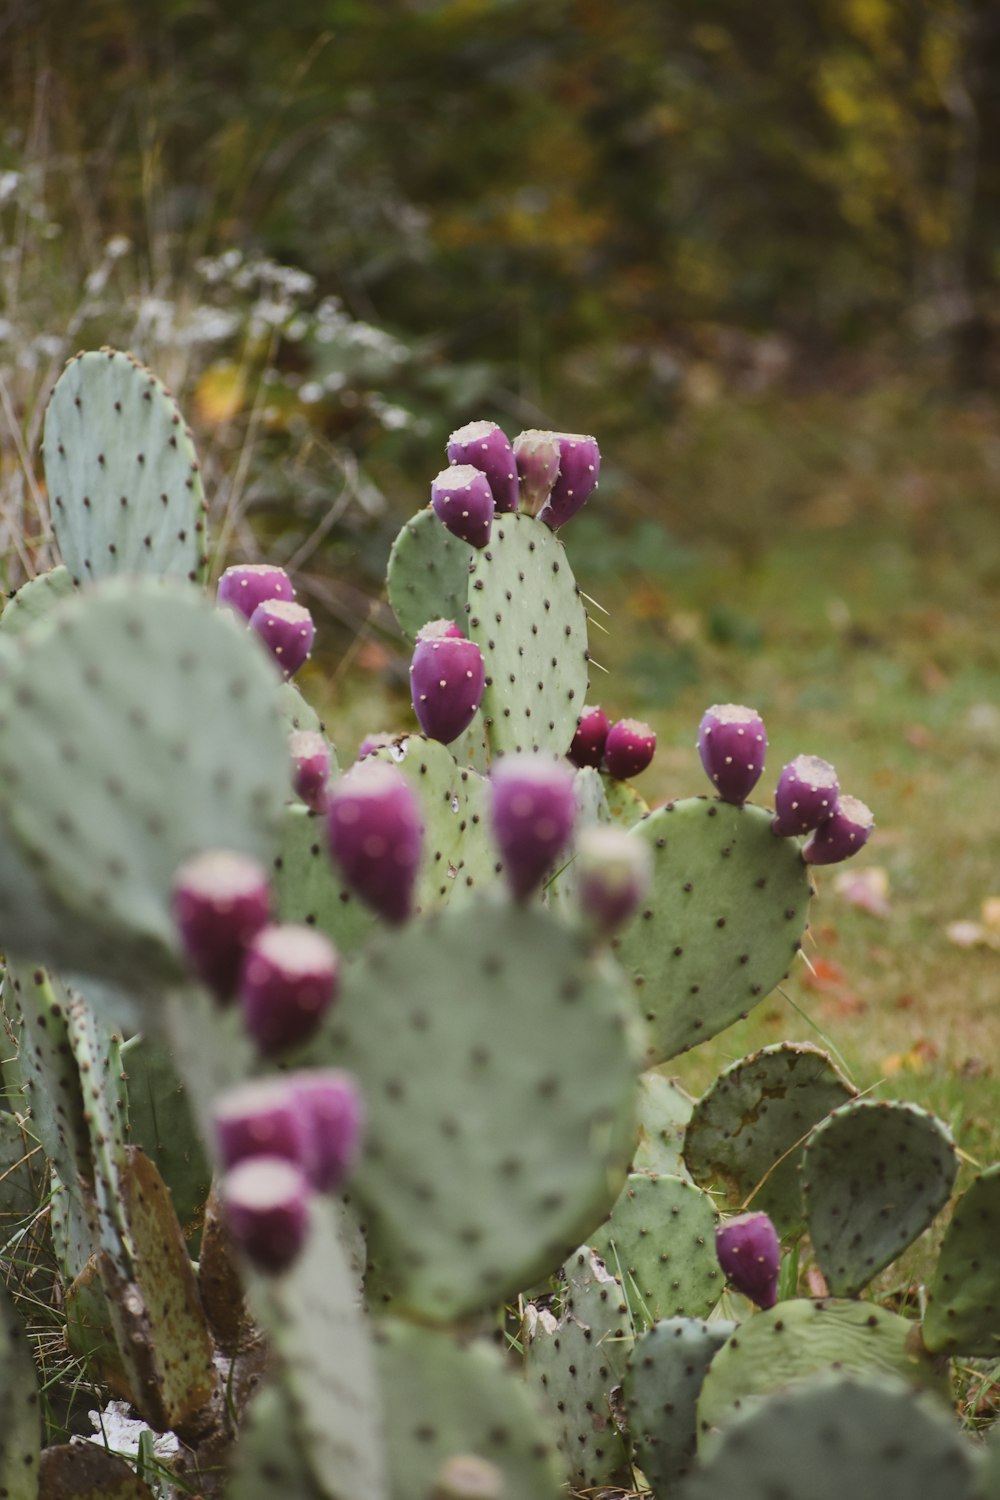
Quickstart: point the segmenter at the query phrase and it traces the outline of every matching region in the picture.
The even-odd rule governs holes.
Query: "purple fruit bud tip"
[[[233,1239],[253,1265],[267,1273],[279,1273],[293,1264],[301,1251],[308,1233],[310,1216],[310,1187],[302,1171],[291,1162],[278,1157],[260,1156],[240,1163],[220,1183],[225,1221]]]
[[[461,636],[453,622],[435,621],[422,628],[418,634],[410,668],[411,693],[414,710],[422,731],[427,737],[445,744],[453,742],[467,729],[480,705],[485,685],[485,667],[481,651],[477,645]]]
[[[431,483],[431,502],[436,515],[453,534],[475,548],[480,549],[486,546],[490,539],[496,504],[489,480],[480,468],[464,463],[443,470]]]
[[[515,512],[518,504],[518,479],[516,462],[510,441],[496,423],[485,421],[474,421],[453,432],[448,440],[447,455],[450,464],[475,467],[486,475],[494,499],[496,512]]]
[[[331,789],[328,808],[328,831],[331,852],[349,887],[387,922],[398,925],[410,916],[423,841],[423,828],[416,799],[402,772],[382,762],[368,759],[354,765]]]
[[[250,627],[270,650],[286,678],[292,677],[308,657],[315,639],[315,627],[309,611],[302,606],[279,599],[262,602],[255,610],[250,618]]]
[[[600,469],[601,457],[597,441],[588,434],[552,433],[552,437],[558,442],[560,454],[560,467],[548,500],[539,512],[539,518],[554,530],[559,528],[581,509],[597,486]]]
[[[605,746],[610,726],[608,715],[598,706],[583,706],[568,754],[571,763],[580,768],[589,767],[599,769],[603,759]]]
[[[228,1000],[235,994],[247,945],[270,917],[270,894],[266,871],[251,856],[227,851],[212,851],[195,856],[180,866],[175,875],[172,908],[183,950],[196,976],[221,1000]]]
[[[288,1080],[289,1074],[278,1077],[248,1082],[223,1093],[212,1107],[218,1153],[224,1167],[228,1169],[249,1158],[261,1156],[280,1157],[296,1164],[309,1177],[314,1169],[315,1150],[308,1118],[298,1106]]]
[[[632,719],[622,719],[612,725],[608,732],[604,748],[604,764],[609,774],[617,780],[627,780],[641,773],[652,761],[656,746],[656,734],[648,724]]]
[[[646,842],[620,829],[605,827],[592,827],[581,832],[577,839],[576,864],[578,898],[582,913],[602,937],[610,935],[632,916],[648,890],[652,879],[652,853]]]
[[[831,816],[839,797],[839,784],[836,771],[828,762],[815,756],[801,755],[784,767],[780,775],[775,795],[775,816],[772,823],[772,830],[777,836],[786,837],[810,832]]]
[[[377,733],[366,735],[359,746],[356,759],[360,760],[373,754],[378,750],[390,747],[396,742],[397,736],[390,733]]]
[[[518,474],[520,507],[522,511],[536,517],[548,500],[560,470],[561,452],[558,434],[549,431],[527,430],[514,439],[513,448]]]
[[[249,620],[258,606],[264,602],[274,600],[294,601],[295,593],[289,575],[280,567],[262,564],[248,564],[229,567],[219,579],[216,598],[219,605],[231,608]]]
[[[763,722],[755,710],[742,705],[726,704],[710,707],[702,718],[699,731],[698,746],[701,761],[721,800],[739,805],[745,801],[763,772],[767,746],[767,737]]]
[[[339,957],[329,940],[313,927],[293,924],[272,924],[259,931],[247,950],[240,986],[240,999],[246,1027],[262,1054],[270,1055],[301,1043],[314,1034],[335,997],[339,976]]]
[[[288,1076],[298,1104],[307,1119],[313,1140],[313,1163],[310,1181],[320,1190],[333,1191],[341,1186],[356,1162],[362,1144],[365,1113],[361,1093],[353,1075],[332,1068],[297,1072]]]
[[[716,1230],[716,1251],[721,1268],[732,1286],[763,1309],[773,1307],[777,1300],[777,1290],[781,1259],[780,1243],[770,1218],[764,1213],[747,1213],[730,1220]]]
[[[330,752],[326,741],[320,732],[306,730],[292,732],[289,738],[289,748],[292,766],[292,784],[296,795],[314,812],[324,812],[327,804],[327,793],[330,771]]]
[[[505,878],[516,900],[524,900],[538,887],[570,840],[577,812],[573,774],[565,764],[541,755],[508,755],[496,766],[491,779],[493,829],[503,861]]]
[[[837,801],[833,814],[818,826],[802,848],[803,857],[808,864],[831,864],[841,862],[855,854],[865,845],[874,828],[874,818],[870,809],[860,800],[842,793]]]

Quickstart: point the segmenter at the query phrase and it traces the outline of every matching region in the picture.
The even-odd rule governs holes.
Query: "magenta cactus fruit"
[[[575,863],[579,906],[584,917],[601,937],[609,936],[631,917],[648,890],[652,879],[652,854],[647,842],[632,836],[623,829],[607,827],[590,827],[581,832],[577,838]]]
[[[495,768],[491,780],[493,829],[502,858],[505,877],[516,900],[525,900],[540,884],[570,840],[576,816],[576,806],[573,773],[564,763],[552,760],[543,755],[526,754],[505,756]]]
[[[777,1290],[781,1259],[780,1243],[772,1222],[766,1213],[754,1212],[740,1215],[716,1229],[716,1252],[721,1267],[731,1285],[762,1309],[773,1307],[777,1300]]]
[[[295,593],[290,577],[285,570],[277,566],[262,564],[242,564],[227,568],[218,581],[216,597],[218,605],[231,608],[249,620],[260,604],[272,600],[294,601]]]
[[[268,647],[286,678],[292,677],[308,657],[315,639],[315,628],[311,615],[305,607],[279,599],[261,602],[250,618],[250,627]]]
[[[431,502],[436,515],[452,533],[475,548],[482,549],[489,543],[496,504],[489,480],[484,472],[470,464],[454,464],[438,474],[431,484]]]
[[[617,780],[627,780],[639,774],[648,767],[654,756],[656,744],[656,734],[649,725],[634,719],[622,719],[613,724],[608,731],[604,748],[604,765],[609,774]]]
[[[266,873],[256,860],[245,854],[226,851],[211,851],[197,855],[180,865],[175,875],[171,907],[184,953],[194,973],[220,1001],[230,1000],[236,992],[247,945],[270,918],[270,892]]]
[[[560,452],[560,467],[549,498],[538,514],[540,519],[554,530],[559,528],[581,509],[597,485],[600,471],[601,456],[597,442],[592,436],[581,434],[557,433],[551,435],[558,441]]]
[[[836,771],[832,765],[819,757],[800,755],[784,767],[780,775],[775,794],[775,816],[772,823],[772,830],[777,836],[786,837],[810,832],[831,816],[839,797],[839,784]]]
[[[300,1254],[308,1233],[310,1217],[310,1187],[302,1171],[291,1161],[278,1157],[259,1156],[243,1161],[222,1179],[221,1192],[225,1222],[234,1241],[254,1266],[267,1273],[277,1274],[287,1269]]]
[[[767,737],[763,722],[755,710],[742,705],[724,704],[710,707],[702,717],[699,731],[698,746],[701,761],[721,800],[739,805],[745,801],[762,774],[767,747]]]
[[[605,745],[610,726],[610,720],[604,710],[598,706],[583,706],[568,753],[569,760],[579,768],[589,767],[599,769],[603,759]]]
[[[487,421],[474,421],[453,432],[447,443],[447,457],[452,465],[469,465],[484,473],[489,483],[494,499],[496,512],[515,512],[518,505],[518,479],[516,463],[511,443],[498,424]]]
[[[296,795],[312,810],[320,813],[326,811],[328,786],[330,774],[330,752],[328,744],[320,732],[309,730],[296,730],[289,735],[289,748],[292,770],[292,784]]]
[[[403,923],[412,913],[414,892],[423,843],[423,827],[416,798],[401,771],[378,760],[367,759],[356,764],[330,790],[327,818],[330,850],[348,885],[365,903],[391,924]]]
[[[315,1171],[316,1151],[312,1127],[308,1114],[299,1106],[289,1074],[247,1082],[226,1091],[215,1101],[212,1113],[218,1154],[224,1168],[229,1169],[247,1159],[261,1156],[278,1157],[294,1162],[310,1179]]]
[[[807,863],[816,865],[838,863],[858,852],[867,841],[874,827],[874,818],[870,809],[858,799],[842,794],[838,799],[832,815],[817,827],[803,847],[803,857]]]
[[[480,705],[485,685],[485,666],[480,648],[473,642],[457,634],[453,622],[435,621],[426,625],[418,632],[410,669],[411,693],[414,710],[422,731],[429,738],[449,745],[467,729]]]
[[[310,1180],[315,1187],[324,1191],[336,1191],[350,1173],[359,1153],[363,1137],[364,1108],[361,1094],[353,1075],[333,1068],[298,1072],[288,1075],[288,1080],[311,1134],[313,1147]]]
[[[536,517],[549,499],[560,470],[561,452],[558,433],[531,429],[523,432],[512,442],[518,474],[520,507],[522,511]]]
[[[271,1055],[308,1040],[335,998],[339,979],[339,958],[328,938],[311,926],[292,924],[270,924],[257,933],[247,950],[239,991],[245,1025],[263,1055]]]

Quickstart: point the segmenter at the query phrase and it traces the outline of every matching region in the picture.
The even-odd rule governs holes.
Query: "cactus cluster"
[[[203,1492],[251,1500],[285,1490],[315,1500],[556,1500],[567,1491],[625,1485],[664,1500],[802,1494],[986,1496],[991,1471],[954,1425],[942,1358],[1000,1351],[1000,1278],[991,1240],[1000,1218],[1000,1168],[984,1170],[954,1208],[921,1324],[884,1309],[865,1289],[950,1200],[957,1162],[946,1127],[912,1106],[863,1100],[823,1051],[788,1043],[735,1062],[697,1102],[686,1098],[660,1066],[748,1013],[787,973],[806,927],[814,866],[857,852],[873,819],[818,757],[800,756],[780,773],[773,810],[747,800],[763,772],[767,732],[754,710],[730,703],[708,710],[698,740],[711,791],[649,810],[630,782],[653,757],[653,731],[588,704],[587,616],[560,534],[596,486],[601,457],[593,437],[471,423],[452,435],[427,507],[404,525],[389,558],[389,599],[412,650],[413,725],[369,743],[344,773],[317,717],[290,680],[312,647],[315,626],[281,568],[237,565],[223,573],[214,604],[201,596],[205,510],[190,436],[160,383],[128,357],[107,350],[73,360],[54,391],[44,461],[65,566],[19,591],[0,620],[0,939],[6,959],[4,1006],[18,1054],[5,1068],[4,1152],[30,1127],[46,1156],[52,1238],[70,1347],[155,1430],[177,1432]],[[0,1300],[0,1492],[32,1500],[75,1459],[42,1444],[34,1371],[16,1304]],[[831,1296],[800,1298],[793,1269],[806,1232]],[[90,1490],[141,1495],[142,1479],[103,1471]],[[19,1173],[0,1172],[0,1213],[25,1193]]]

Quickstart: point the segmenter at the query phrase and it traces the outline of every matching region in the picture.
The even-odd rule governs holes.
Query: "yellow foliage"
[[[194,405],[198,421],[207,427],[218,426],[230,421],[244,409],[246,402],[246,384],[243,373],[233,361],[226,360],[217,362],[207,368],[197,384],[194,395]]]

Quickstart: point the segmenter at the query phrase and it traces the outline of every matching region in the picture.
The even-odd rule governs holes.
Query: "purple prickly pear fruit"
[[[570,840],[577,812],[573,774],[564,763],[554,761],[541,754],[508,755],[496,766],[491,779],[493,828],[502,857],[506,880],[515,898],[524,901],[536,889]]]
[[[227,1090],[217,1099],[212,1112],[219,1158],[227,1170],[247,1159],[261,1156],[278,1157],[294,1162],[309,1178],[315,1173],[316,1151],[311,1124],[307,1113],[300,1108],[287,1074],[275,1077],[251,1081]]]
[[[278,1273],[288,1268],[300,1254],[308,1232],[310,1216],[310,1186],[302,1171],[293,1163],[280,1157],[259,1156],[243,1161],[224,1177],[221,1184],[221,1196],[225,1221],[233,1240],[253,1265],[267,1273]]]
[[[539,518],[555,531],[580,510],[597,486],[601,459],[598,444],[591,435],[558,433],[553,435],[558,441],[560,452],[560,468],[549,498],[539,513]]]
[[[295,592],[290,578],[285,570],[277,566],[262,564],[233,565],[221,575],[217,587],[216,599],[219,605],[231,608],[249,620],[260,603],[276,600],[294,602]]]
[[[573,739],[568,752],[569,760],[579,768],[589,767],[599,769],[603,759],[605,746],[610,726],[608,715],[598,706],[583,706]]]
[[[642,840],[630,836],[625,830],[607,827],[590,827],[581,832],[577,839],[575,863],[579,906],[584,916],[601,937],[609,936],[632,915],[648,890],[652,876],[652,855],[649,846]]]
[[[522,511],[536,517],[548,500],[560,470],[561,454],[558,434],[549,431],[527,430],[514,439],[513,448],[518,474],[520,507]]]
[[[859,851],[867,841],[874,827],[874,818],[870,809],[858,799],[847,795],[840,795],[832,815],[817,827],[803,847],[802,856],[808,864],[831,864],[843,861]]]
[[[330,790],[328,809],[328,833],[331,852],[347,883],[364,902],[391,924],[403,923],[412,913],[414,892],[423,843],[423,827],[416,798],[401,771],[382,762],[367,759],[354,765]]]
[[[305,607],[282,600],[270,600],[259,604],[250,619],[250,627],[268,647],[286,678],[292,677],[308,657],[315,637],[315,628],[311,615]]]
[[[270,918],[270,894],[267,875],[257,861],[244,854],[226,851],[212,851],[194,856],[179,867],[173,880],[172,911],[186,958],[199,979],[222,1001],[230,1000],[236,991],[247,945]]]
[[[292,731],[289,737],[289,748],[292,766],[292,785],[297,796],[314,812],[324,812],[327,804],[327,793],[330,771],[330,751],[324,736],[317,731],[305,730]]]
[[[424,626],[418,633],[410,668],[411,692],[414,710],[422,731],[429,738],[448,744],[455,740],[468,728],[482,700],[485,681],[485,668],[481,651],[474,642],[451,633],[455,628],[451,622],[437,621]]]
[[[710,707],[702,717],[699,731],[698,746],[701,761],[721,800],[739,805],[745,801],[762,774],[767,747],[767,737],[763,722],[755,710],[741,705],[727,704]]]
[[[766,1213],[754,1212],[737,1216],[716,1229],[716,1250],[720,1265],[731,1285],[762,1309],[773,1307],[777,1300],[777,1290],[781,1259],[780,1243],[772,1222]]]
[[[438,517],[453,534],[477,549],[484,548],[489,542],[496,504],[489,480],[483,470],[464,463],[454,465],[438,474],[432,482],[431,491],[432,506]]]
[[[297,1102],[313,1136],[313,1164],[309,1179],[316,1188],[325,1191],[335,1191],[348,1175],[359,1154],[364,1128],[364,1107],[360,1091],[353,1075],[333,1068],[298,1072],[288,1075]]]
[[[518,504],[518,482],[516,462],[510,441],[497,424],[486,421],[474,421],[453,432],[447,443],[447,457],[452,465],[469,465],[484,473],[489,483],[494,499],[496,512],[515,512]]]
[[[818,757],[800,755],[782,769],[775,793],[775,816],[772,822],[772,830],[777,836],[786,837],[810,832],[831,816],[839,795],[839,784],[836,771],[828,762]]]
[[[612,725],[608,732],[604,749],[604,763],[609,775],[618,780],[626,780],[641,773],[652,761],[656,745],[656,735],[649,725],[633,719],[622,719]]]
[[[240,1000],[246,1027],[263,1055],[271,1055],[303,1042],[313,1035],[336,994],[339,978],[339,960],[335,949],[323,934],[307,925],[271,924],[262,929],[248,946],[240,984]]]

